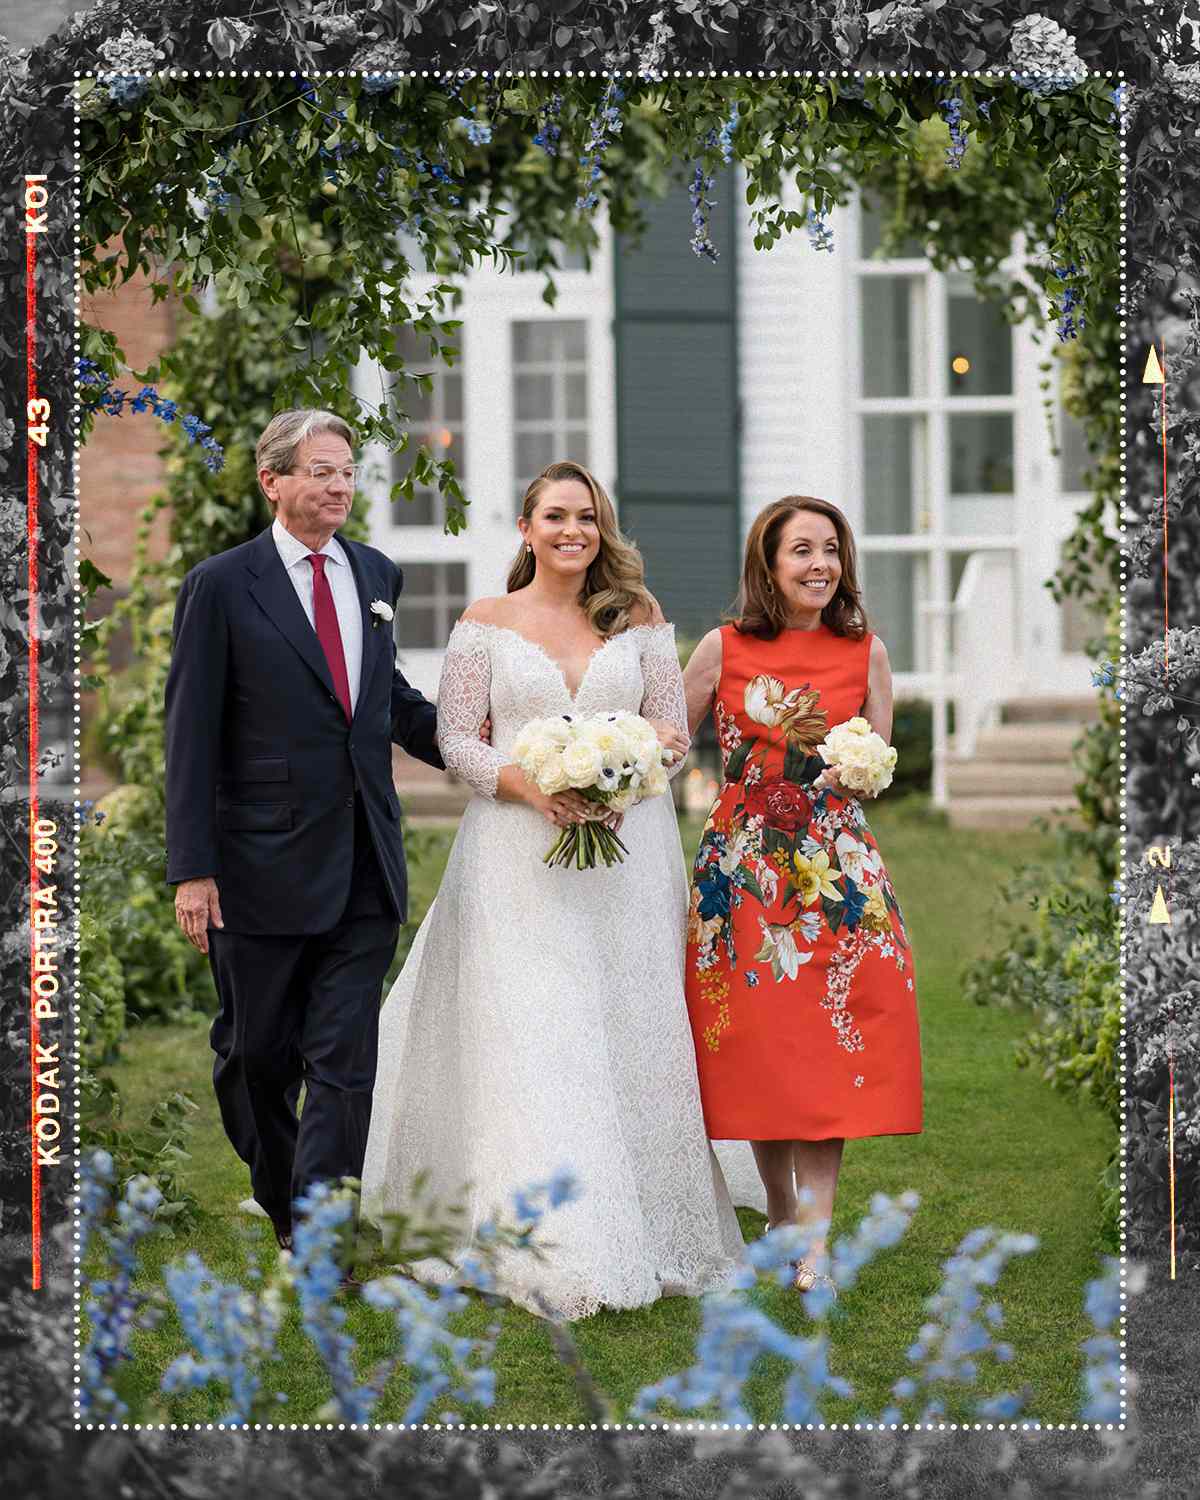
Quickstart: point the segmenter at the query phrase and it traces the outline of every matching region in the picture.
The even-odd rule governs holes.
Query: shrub
[[[104,932],[108,950],[120,965],[125,1016],[129,1019],[172,1019],[190,1011],[214,1012],[215,996],[207,960],[190,945],[175,922],[172,892],[165,882],[165,855],[157,796],[143,787],[125,786],[117,789],[97,805],[95,822],[85,823],[80,832],[83,915]]]
[[[78,959],[78,984],[77,989],[80,1062],[83,1067],[93,1070],[117,1059],[125,1029],[124,977],[121,962],[112,949],[110,928],[88,909],[81,913]]]

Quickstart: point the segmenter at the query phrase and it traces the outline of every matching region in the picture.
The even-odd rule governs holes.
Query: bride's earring
[[[531,544],[526,544],[525,549],[526,554],[532,554],[533,550]]]

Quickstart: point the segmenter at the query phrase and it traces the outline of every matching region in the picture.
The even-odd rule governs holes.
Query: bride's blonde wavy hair
[[[645,586],[643,560],[636,546],[620,532],[612,502],[594,476],[582,465],[570,460],[552,463],[531,482],[523,498],[521,516],[529,522],[544,491],[557,480],[576,480],[588,489],[595,512],[600,536],[599,552],[587,570],[580,598],[592,628],[597,634],[607,638],[629,628],[634,614],[651,616],[654,601]],[[523,544],[509,570],[506,591],[510,593],[529,585],[536,573],[535,556]]]

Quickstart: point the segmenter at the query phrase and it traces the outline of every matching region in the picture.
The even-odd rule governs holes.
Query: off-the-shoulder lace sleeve
[[[437,701],[437,742],[446,766],[481,795],[494,800],[500,769],[508,763],[504,755],[479,739],[479,728],[489,713],[491,670],[485,632],[471,621],[459,621],[451,632],[442,668]]]
[[[653,720],[666,720],[675,725],[684,737],[688,737],[688,721],[682,672],[679,665],[673,624],[635,627],[641,638],[641,664],[644,688],[641,710],[642,717]],[[668,770],[668,776],[673,777],[682,769],[684,757],[680,755]]]

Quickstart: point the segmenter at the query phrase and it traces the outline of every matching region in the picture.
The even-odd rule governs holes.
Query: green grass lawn
[[[847,1148],[834,1224],[834,1236],[852,1229],[875,1192],[919,1191],[922,1205],[901,1245],[880,1255],[840,1304],[831,1322],[830,1370],[852,1382],[854,1398],[827,1402],[826,1420],[850,1421],[890,1404],[889,1385],[908,1368],[904,1353],[924,1319],[923,1300],[938,1286],[940,1265],[968,1229],[985,1224],[1038,1234],[1041,1248],[1009,1265],[997,1291],[1016,1359],[1005,1367],[984,1360],[977,1392],[948,1399],[949,1419],[968,1419],[975,1395],[1028,1386],[1027,1418],[1064,1423],[1078,1418],[1079,1341],[1091,1331],[1082,1314],[1082,1286],[1097,1272],[1100,1247],[1096,1182],[1110,1151],[1111,1127],[1088,1102],[1060,1095],[1013,1063],[1013,1043],[1031,1023],[1025,1011],[977,1008],[962,1000],[959,979],[964,962],[999,943],[1000,886],[1016,864],[1048,852],[1041,835],[955,831],[912,799],[873,810],[871,819],[908,921],[915,954],[925,1063],[925,1134],[851,1142]],[[159,1283],[163,1265],[194,1247],[217,1274],[235,1280],[244,1274],[247,1253],[266,1272],[277,1255],[269,1225],[239,1215],[237,1205],[249,1192],[248,1173],[224,1138],[211,1089],[205,1021],[144,1029],[131,1034],[112,1073],[126,1099],[125,1118],[137,1122],[171,1089],[186,1089],[199,1104],[187,1181],[206,1210],[176,1236],[153,1235],[143,1256],[144,1284]],[[639,1388],[689,1364],[701,1311],[696,1301],[673,1297],[641,1310],[601,1313],[572,1327],[586,1368],[622,1416]],[[513,1306],[496,1313],[478,1300],[460,1317],[461,1332],[478,1334],[498,1318],[497,1403],[489,1410],[455,1407],[465,1421],[566,1422],[591,1419],[572,1377],[556,1359],[545,1324]],[[157,1329],[135,1335],[136,1358],[117,1384],[138,1420],[213,1421],[225,1410],[225,1394],[215,1389],[156,1399],[160,1374],[187,1347],[177,1320],[169,1314]],[[289,1393],[280,1421],[309,1421],[331,1393],[319,1360],[292,1312],[280,1340],[281,1359],[267,1386]],[[363,1374],[389,1351],[389,1317],[351,1299],[347,1327],[357,1340]],[[436,888],[452,835],[441,829],[425,833],[412,876],[414,911],[422,914]],[[785,1371],[766,1360],[751,1379],[752,1407],[758,1421],[777,1421]],[[774,1319],[794,1334],[807,1326],[798,1294],[770,1285],[753,1293]],[[376,1411],[380,1422],[401,1419],[409,1389],[398,1375]],[[743,1231],[751,1238],[763,1228],[759,1215],[742,1212]],[[681,831],[690,858],[701,828],[690,822]]]

